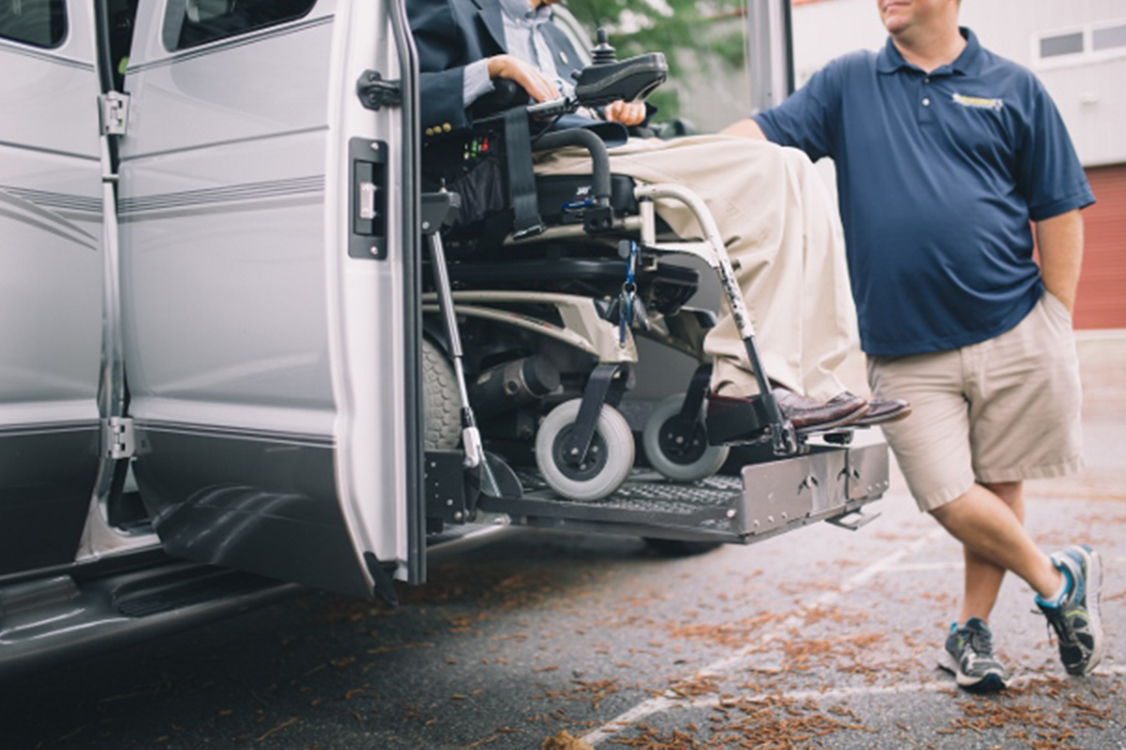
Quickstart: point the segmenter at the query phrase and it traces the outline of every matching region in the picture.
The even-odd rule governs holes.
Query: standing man
[[[1047,92],[1029,71],[984,49],[970,30],[958,27],[959,0],[877,0],[880,18],[891,36],[880,53],[858,52],[833,60],[781,106],[731,126],[727,132],[799,147],[813,159],[829,155],[835,160],[851,280],[872,390],[878,397],[910,400],[914,414],[884,429],[920,509],[931,513],[964,546],[965,586],[961,612],[950,630],[940,662],[966,690],[989,691],[1004,688],[1007,674],[993,652],[988,621],[1006,571],[1013,571],[1037,591],[1036,603],[1056,631],[1063,665],[1071,675],[1088,675],[1101,658],[1105,644],[1098,611],[1101,580],[1101,558],[1086,545],[1073,545],[1049,557],[1038,549],[1023,528],[1022,480],[1071,474],[1081,468],[1080,385],[1071,321],[1082,254],[1082,208],[1095,202],[1063,123]],[[1041,260],[1036,266],[1031,220]]]

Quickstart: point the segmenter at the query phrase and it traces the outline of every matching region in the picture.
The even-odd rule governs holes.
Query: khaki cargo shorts
[[[1060,476],[1076,472],[1082,467],[1081,388],[1071,317],[1063,303],[1046,291],[1038,303],[1016,327],[990,340],[953,350],[910,356],[868,358],[868,380],[875,397],[907,399],[914,409],[908,418],[882,428],[921,511],[932,511],[966,493],[975,482],[988,484]]]

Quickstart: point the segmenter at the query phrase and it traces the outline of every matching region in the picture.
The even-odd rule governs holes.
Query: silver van
[[[416,61],[402,0],[0,0],[0,408],[0,675],[179,628],[264,603],[303,585],[394,600],[394,582],[424,583],[428,549],[488,529],[517,526],[636,535],[682,543],[748,543],[825,519],[840,519],[880,496],[888,485],[884,445],[810,444],[779,458],[768,445],[733,451],[717,475],[677,482],[638,464],[606,497],[565,498],[542,481],[541,467],[484,434],[485,462],[468,461],[464,404],[439,310],[440,284],[431,281],[424,238]],[[446,444],[427,443],[428,423],[455,420]],[[450,316],[455,327],[473,315],[457,306]]]

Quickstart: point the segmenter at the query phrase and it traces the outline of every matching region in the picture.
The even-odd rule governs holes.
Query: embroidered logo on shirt
[[[995,111],[1000,111],[1003,107],[1003,100],[999,98],[991,98],[968,96],[954,93],[952,97],[953,101],[963,106],[971,108],[988,109]]]

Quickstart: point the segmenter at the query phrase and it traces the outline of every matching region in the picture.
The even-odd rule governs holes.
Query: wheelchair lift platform
[[[857,447],[811,446],[809,454],[746,464],[738,475],[720,474],[692,483],[676,483],[650,470],[636,469],[625,483],[609,496],[598,500],[578,501],[557,496],[533,469],[515,473],[523,489],[522,497],[493,497],[482,494],[476,500],[474,514],[463,507],[464,500],[452,502],[449,492],[430,492],[430,511],[452,519],[460,512],[460,519],[550,529],[604,533],[690,541],[751,544],[824,519],[854,531],[876,516],[860,514],[862,507],[880,498],[888,488],[889,462],[885,443]],[[440,462],[428,461],[433,470]]]

